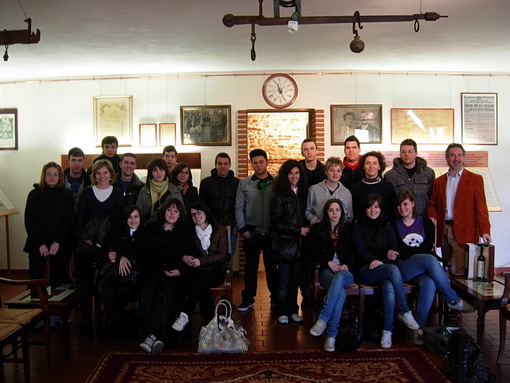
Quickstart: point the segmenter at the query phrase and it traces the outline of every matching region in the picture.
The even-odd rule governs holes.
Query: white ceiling
[[[286,26],[257,26],[256,62],[250,60],[250,25],[226,28],[221,21],[226,13],[237,15],[258,15],[258,0],[51,0],[20,0],[28,17],[32,17],[32,30],[41,29],[41,41],[37,44],[9,46],[9,62],[0,61],[0,83],[33,79],[87,77],[92,76],[230,72],[320,72],[357,71],[406,72],[509,73],[510,51],[510,0],[366,0],[350,1],[328,0],[302,0],[302,15],[351,15],[357,10],[363,15],[392,15],[420,13],[420,1],[424,12],[436,12],[449,18],[431,22],[421,21],[419,34],[414,32],[412,23],[365,23],[360,35],[367,46],[362,54],[351,53],[348,46],[353,37],[351,24],[335,25],[302,25],[295,35],[288,34]],[[16,0],[3,0],[0,4],[0,30],[26,29],[23,13]],[[265,0],[264,16],[273,17],[272,0]],[[289,17],[292,11],[282,8],[282,16]],[[0,46],[0,57],[5,50]]]

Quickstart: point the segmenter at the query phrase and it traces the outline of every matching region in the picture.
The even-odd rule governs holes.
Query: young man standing
[[[323,219],[323,210],[324,206],[329,199],[336,198],[341,200],[344,208],[346,222],[353,221],[353,214],[352,197],[350,192],[347,188],[343,186],[340,180],[342,173],[342,160],[338,157],[329,157],[325,164],[326,180],[310,187],[308,192],[307,205],[305,215],[307,219],[312,225]]]
[[[437,246],[441,246],[442,256],[451,262],[450,275],[458,277],[464,277],[465,271],[465,258],[466,254],[465,245],[469,242],[479,242],[480,236],[486,244],[491,242],[489,218],[485,195],[483,177],[464,168],[465,151],[460,143],[451,143],[445,151],[445,158],[448,165],[448,172],[435,179],[432,195],[427,211],[428,217],[433,221],[437,228]]]
[[[427,166],[427,161],[418,156],[417,145],[415,141],[411,139],[406,139],[400,143],[400,157],[393,160],[393,168],[384,174],[384,178],[394,186],[396,194],[404,190],[410,190],[414,193],[416,207],[419,215],[426,216],[426,213],[433,187],[435,176],[434,170]]]
[[[176,146],[171,145],[167,146],[163,149],[163,158],[165,161],[169,169],[170,174],[177,163],[177,151],[175,147]]]
[[[68,168],[64,170],[64,187],[71,190],[73,194],[74,210],[76,213],[79,197],[84,188],[91,185],[91,181],[90,178],[83,167],[84,159],[84,154],[83,150],[77,147],[71,148],[68,153]]]
[[[139,178],[135,173],[136,167],[136,155],[132,153],[125,153],[121,158],[121,165],[120,163],[121,170],[117,172],[113,180],[112,185],[119,188],[123,190],[125,199],[127,204],[136,204],[137,198],[140,190],[143,186],[143,184]]]
[[[318,149],[315,140],[311,138],[306,138],[302,143],[301,148],[301,152],[304,158],[300,162],[305,170],[307,177],[308,187],[318,183],[322,181],[326,178],[324,166],[317,158],[318,153]]]
[[[107,136],[102,139],[101,147],[102,145],[102,154],[96,158],[95,158],[93,162],[100,160],[105,160],[103,159],[109,160],[112,164],[116,174],[120,169],[120,165],[121,159],[117,154],[118,144],[118,139],[114,136]],[[90,173],[91,168],[90,166],[89,173]]]
[[[361,157],[360,154],[360,143],[358,139],[354,136],[350,136],[345,139],[344,144],[344,150],[345,156],[343,160],[343,166],[344,166],[342,174],[340,181],[346,188],[350,190],[351,186],[357,182],[361,180],[362,176],[361,170],[359,167]]]
[[[221,152],[216,155],[215,162],[215,168],[211,170],[211,175],[203,179],[200,184],[199,193],[199,199],[205,203],[211,211],[217,223],[223,226],[227,231],[230,240],[229,245],[230,249],[229,253],[234,256],[236,248],[238,234],[235,225],[235,214],[236,194],[239,180],[231,169],[231,161],[230,157],[227,153]]]
[[[257,289],[258,269],[260,254],[262,250],[266,277],[266,281],[270,294],[271,304],[276,303],[277,289],[277,265],[271,251],[272,240],[270,230],[270,215],[269,206],[273,188],[273,177],[267,172],[268,160],[266,152],[260,148],[251,151],[249,155],[254,172],[252,176],[240,180],[237,190],[235,212],[237,228],[243,239],[243,248],[246,257],[245,272],[245,285],[242,294],[242,303],[238,306],[238,311],[246,311],[253,306]]]

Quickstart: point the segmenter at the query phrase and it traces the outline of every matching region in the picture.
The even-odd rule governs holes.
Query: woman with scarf
[[[149,163],[147,169],[147,179],[146,183],[142,188],[138,196],[136,204],[140,210],[143,218],[146,223],[152,222],[157,219],[157,214],[163,202],[168,198],[175,198],[182,202],[183,202],[181,194],[174,185],[170,182],[171,178],[171,174],[165,161],[161,158],[154,158]]]
[[[191,205],[199,199],[198,193],[198,189],[193,186],[192,179],[192,175],[191,170],[189,166],[186,162],[182,162],[175,165],[171,173],[172,182],[176,187],[178,191],[180,191],[187,213],[189,212]]]
[[[229,259],[227,233],[224,227],[215,223],[212,214],[209,209],[203,202],[197,201],[191,205],[190,215],[194,224],[192,228],[194,250],[192,255],[185,254],[182,258],[184,266],[182,270],[182,283],[181,290],[187,298],[183,310],[172,326],[174,330],[180,332],[186,327],[198,302],[205,326],[214,316],[214,310],[209,288],[220,286],[226,279],[226,264]]]

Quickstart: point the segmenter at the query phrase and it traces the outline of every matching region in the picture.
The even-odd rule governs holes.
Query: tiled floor
[[[73,313],[74,322],[71,328],[70,349],[69,360],[63,353],[61,329],[55,329],[53,335],[53,365],[49,369],[45,363],[43,347],[33,345],[31,349],[32,363],[32,383],[53,382],[79,383],[85,381],[103,354],[110,351],[140,352],[136,336],[130,340],[114,340],[81,333],[78,328],[79,314]],[[324,338],[311,336],[308,331],[311,325],[310,319],[307,312],[303,313],[304,323],[300,325],[295,323],[284,325],[278,323],[276,313],[271,309],[264,278],[259,278],[259,290],[254,308],[244,313],[234,312],[234,319],[240,320],[253,343],[249,351],[322,350]],[[501,383],[510,381],[510,339],[507,340],[507,346],[503,363],[497,367],[495,362],[499,343],[499,325],[497,311],[492,311],[487,314],[484,340],[482,350],[485,361],[497,377],[496,381]],[[192,331],[176,348],[164,351],[171,352],[196,352],[198,334],[201,324],[201,315],[194,315]],[[5,365],[5,382],[20,383],[24,381],[21,366]],[[475,338],[476,313],[463,315],[462,326]],[[242,278],[234,278],[234,303],[239,304],[243,283]],[[415,347],[409,339],[395,339],[393,348]],[[0,292],[4,301],[17,292],[0,287]],[[379,348],[377,343],[363,342],[362,349]],[[440,366],[442,360],[442,356],[432,356]],[[41,335],[34,333],[34,338]]]

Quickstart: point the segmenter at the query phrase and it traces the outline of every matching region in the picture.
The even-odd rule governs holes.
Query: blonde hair
[[[96,183],[95,176],[98,170],[103,167],[106,167],[110,173],[110,186],[112,182],[112,178],[115,176],[115,172],[112,164],[110,160],[103,159],[95,162],[94,163],[91,170],[91,182],[94,186]]]

